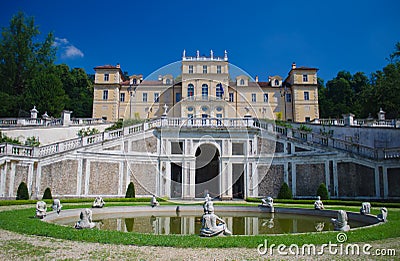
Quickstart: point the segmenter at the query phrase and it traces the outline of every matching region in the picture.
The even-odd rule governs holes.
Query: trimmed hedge
[[[329,199],[329,194],[325,184],[323,183],[321,183],[317,190],[316,194],[318,195],[316,196],[320,196],[322,200],[326,200]]]
[[[28,200],[29,198],[29,194],[27,186],[25,182],[21,182],[19,186],[18,185],[16,200]]]
[[[127,189],[126,193],[125,198],[135,198],[135,188],[133,182],[130,182]]]
[[[293,198],[292,193],[287,183],[285,182],[284,182],[281,187],[277,197],[279,199],[291,199]]]
[[[52,196],[51,191],[49,187],[47,187],[44,192],[42,199],[53,199]]]

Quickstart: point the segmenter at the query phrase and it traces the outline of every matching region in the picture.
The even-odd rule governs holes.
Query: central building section
[[[253,129],[249,131],[245,129],[228,129],[223,127],[214,129],[198,127],[195,133],[192,128],[188,127],[166,128],[167,127],[159,128],[157,132],[160,138],[161,144],[161,153],[159,166],[161,175],[159,175],[157,194],[165,197],[186,199],[203,198],[208,193],[211,197],[216,198],[227,199],[253,197],[258,195],[257,150],[257,130]]]

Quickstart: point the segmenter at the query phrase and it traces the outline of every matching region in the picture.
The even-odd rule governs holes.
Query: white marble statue
[[[261,200],[262,202],[262,206],[269,208],[270,208],[270,211],[273,212],[274,212],[273,199],[272,197],[268,197],[266,198]]]
[[[209,193],[207,193],[205,197],[205,201],[203,205],[204,213],[207,213],[209,206],[213,206],[213,202],[211,196],[210,198]]]
[[[102,207],[106,204],[105,203],[101,196],[97,196],[94,201],[92,205],[92,208],[104,208]]]
[[[232,235],[232,233],[227,229],[225,221],[220,218],[216,215],[214,213],[214,207],[211,205],[209,205],[207,210],[202,217],[202,227],[200,231],[200,235],[206,237],[211,237],[216,236],[221,234],[226,235]]]
[[[159,203],[154,195],[153,194],[151,201],[151,205],[152,207],[159,206]]]
[[[52,206],[52,210],[57,212],[58,215],[61,211],[62,206],[59,199],[54,199],[53,202]]]
[[[366,214],[370,214],[370,212],[371,204],[368,202],[364,202],[363,201],[362,206],[360,210],[360,214],[364,215]]]
[[[319,210],[320,210],[324,209],[324,206],[322,200],[321,202],[321,197],[319,196],[317,196],[317,199],[314,204],[314,209]]]
[[[377,219],[382,222],[386,222],[387,220],[388,211],[387,208],[384,207],[380,209],[380,211],[381,213],[377,215]]]
[[[87,209],[82,210],[80,214],[80,220],[76,223],[74,227],[77,229],[93,228],[97,225],[93,222],[92,221],[92,212],[90,209],[86,208]]]
[[[350,227],[347,222],[348,220],[348,219],[346,211],[342,210],[339,210],[337,215],[337,219],[332,218],[331,221],[333,223],[335,232],[336,231],[349,231],[350,229]]]
[[[36,205],[36,217],[42,219],[46,216],[47,205],[46,204],[44,201],[38,201]]]

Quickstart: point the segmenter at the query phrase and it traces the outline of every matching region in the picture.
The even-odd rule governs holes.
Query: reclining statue
[[[42,219],[46,216],[47,205],[46,204],[44,201],[38,201],[36,205],[36,217]]]
[[[101,196],[97,196],[92,205],[92,208],[104,208],[102,207],[106,204],[105,203],[102,198]]]
[[[58,215],[61,211],[62,206],[59,199],[54,199],[53,202],[52,206],[52,210],[57,212]]]
[[[377,219],[381,222],[386,222],[387,220],[387,216],[388,212],[387,208],[384,207],[380,209],[381,213],[377,215]]]
[[[337,231],[348,231],[350,230],[350,226],[347,223],[348,219],[347,214],[344,210],[339,210],[337,215],[337,219],[332,218],[331,221],[332,222],[334,226],[334,230]]]
[[[227,229],[225,221],[220,218],[216,215],[214,213],[214,209],[213,205],[208,205],[207,211],[202,217],[202,227],[200,231],[200,236],[209,237],[211,237],[216,236],[221,234],[226,235],[232,235],[232,233]]]
[[[314,204],[314,209],[319,210],[323,210],[324,208],[323,202],[321,201],[321,197],[319,196],[317,196],[317,199]]]
[[[95,227],[95,223],[93,222],[92,221],[92,212],[90,209],[86,208],[87,209],[82,210],[80,214],[80,220],[76,223],[74,227],[77,229],[80,229],[91,228]]]
[[[368,202],[364,202],[363,201],[362,206],[360,210],[360,214],[364,215],[369,214],[370,214],[370,212],[371,204]]]

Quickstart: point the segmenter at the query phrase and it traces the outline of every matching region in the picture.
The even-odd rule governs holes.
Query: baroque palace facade
[[[254,80],[243,72],[235,75],[231,74],[227,53],[222,57],[215,57],[212,51],[208,57],[199,55],[199,51],[194,57],[187,56],[184,51],[180,65],[180,75],[159,75],[156,79],[143,79],[143,75],[132,75],[126,80],[119,65],[114,66],[108,65],[95,67],[95,77],[93,111],[93,117],[114,121],[131,118],[138,119],[150,119],[160,117],[164,111],[163,106],[167,105],[170,110],[169,117],[202,118],[242,118],[245,114],[264,119],[279,119],[297,122],[308,122],[319,118],[318,101],[317,74],[318,69],[306,67],[296,67],[295,62],[285,79],[279,76],[268,77],[268,82],[258,81],[257,75]]]

